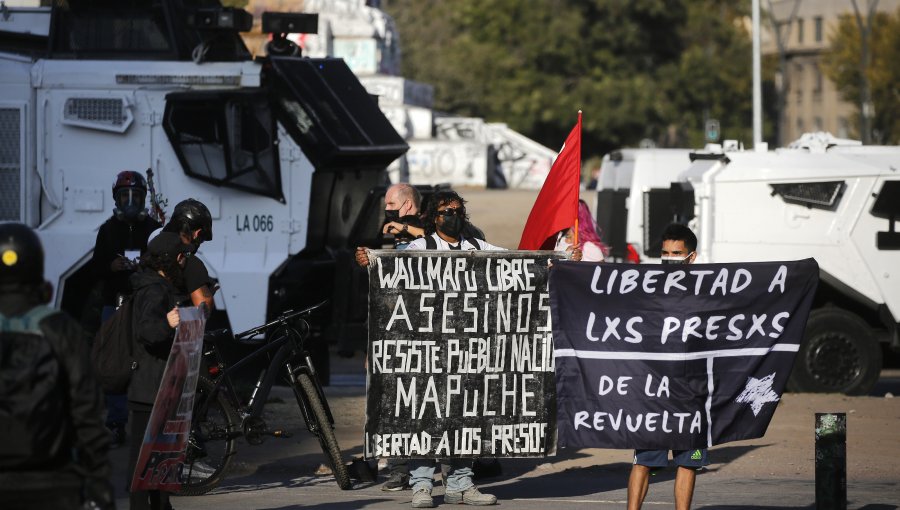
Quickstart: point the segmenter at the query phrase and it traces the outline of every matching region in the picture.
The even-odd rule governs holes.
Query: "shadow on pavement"
[[[815,504],[797,507],[791,506],[764,506],[754,505],[750,506],[744,505],[711,505],[696,507],[699,510],[790,510],[811,509],[815,509]]]
[[[371,504],[376,504],[393,500],[389,499],[381,498],[372,498],[370,499],[354,500],[355,508],[364,508]],[[319,503],[314,506],[318,510],[338,509],[343,510],[347,508],[347,502],[337,502],[333,503]],[[308,508],[311,506],[302,505],[295,505],[276,507],[262,507],[257,510],[298,510]]]

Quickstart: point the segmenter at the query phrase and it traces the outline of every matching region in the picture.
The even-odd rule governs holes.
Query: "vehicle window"
[[[174,93],[168,95],[164,124],[165,131],[187,175],[205,181],[283,200],[280,177],[280,163],[277,150],[275,121],[265,92],[260,89],[248,90]]]

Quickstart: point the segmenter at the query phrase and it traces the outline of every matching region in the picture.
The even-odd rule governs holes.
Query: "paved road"
[[[885,393],[900,394],[900,370],[886,370],[872,397],[786,395],[764,439],[728,444],[712,449],[712,465],[699,476],[694,509],[793,509],[814,507],[814,469],[812,447],[812,414],[816,409],[849,412],[848,483],[849,509],[896,510],[900,501],[900,470],[895,463],[900,451],[896,424],[900,419],[900,399],[884,398]],[[223,485],[211,494],[195,497],[178,497],[172,501],[177,510],[278,509],[376,509],[395,510],[409,507],[411,491],[389,493],[380,491],[383,476],[375,483],[358,482],[351,491],[341,491],[331,478],[312,476],[322,459],[318,444],[303,428],[289,389],[276,387],[267,407],[267,418],[272,425],[299,431],[291,439],[271,439],[257,448],[240,443],[235,465]],[[503,507],[529,509],[559,508],[576,510],[624,508],[630,451],[590,450],[562,451],[557,457],[537,460],[504,459],[502,476],[478,482],[484,490],[498,495]],[[328,398],[339,420],[338,436],[347,459],[361,456],[361,431],[365,405],[364,388],[356,384],[361,379],[352,373],[335,377],[337,385],[327,388]],[[666,472],[652,478],[646,509],[672,509],[673,474]],[[118,448],[112,455],[117,474],[116,485],[123,488],[126,448]],[[122,490],[118,508],[129,507]],[[436,502],[441,503],[442,488],[435,489]]]

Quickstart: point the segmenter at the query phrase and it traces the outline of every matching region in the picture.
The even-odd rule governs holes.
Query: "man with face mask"
[[[132,291],[129,279],[137,267],[136,259],[147,246],[149,234],[162,226],[149,216],[144,204],[147,194],[147,183],[143,176],[135,171],[125,170],[117,175],[112,188],[114,203],[113,215],[98,229],[91,265],[95,279],[101,286],[101,305],[100,322],[105,321],[115,310],[120,296],[130,295]],[[128,416],[125,395],[106,394],[105,398],[107,410],[106,424],[112,433],[114,446],[120,446],[125,440],[125,426]],[[87,314],[81,322],[90,335],[99,328],[96,312]]]
[[[627,510],[639,510],[648,491],[650,473],[668,467],[668,450],[635,450],[633,465],[628,484],[627,497]],[[675,506],[676,510],[688,510],[691,506],[696,476],[696,471],[709,464],[707,449],[672,450],[673,460],[677,467],[674,490]],[[697,237],[688,227],[678,224],[670,224],[662,233],[662,248],[661,252],[663,264],[692,264],[696,258]]]
[[[662,235],[661,259],[661,263],[666,264],[689,264],[693,263],[697,255],[696,251],[697,239],[694,233],[687,227],[683,225],[674,223],[667,226]]]
[[[468,218],[465,208],[465,202],[455,191],[437,191],[429,200],[423,219],[426,236],[412,241],[405,249],[418,250],[480,250],[497,251],[506,249],[492,245],[477,237],[468,237],[464,233],[468,224]],[[481,493],[472,481],[473,475],[473,461],[462,459],[452,459],[446,476],[444,501],[449,504],[464,504],[478,506],[495,505],[498,499],[493,495]],[[413,490],[412,508],[432,508],[434,504],[431,494],[436,463],[433,459],[409,461],[411,472],[410,484]]]
[[[454,191],[446,190],[434,193],[428,203],[423,220],[426,236],[411,242],[405,249],[470,250],[483,250],[494,251],[505,249],[493,245],[477,237],[470,237],[464,234],[468,229],[468,216],[464,207],[465,201]]]
[[[425,232],[419,214],[419,209],[421,202],[421,195],[415,187],[406,183],[398,183],[389,187],[385,194],[385,222],[382,228],[383,234],[390,234],[394,236],[395,249],[404,249],[412,240],[422,237]],[[362,267],[366,267],[369,263],[365,247],[357,247],[355,254],[356,261]]]
[[[424,236],[424,229],[419,214],[419,209],[421,202],[421,195],[415,187],[406,183],[401,183],[390,186],[385,195],[385,222],[382,233],[395,235],[395,249],[404,249],[412,240]]]
[[[385,222],[382,229],[383,234],[392,234],[394,238],[395,249],[404,249],[411,241],[424,235],[424,231],[419,215],[419,209],[421,201],[421,195],[415,187],[406,183],[398,183],[389,187],[385,194]],[[399,491],[408,487],[409,477],[409,471],[408,464],[405,460],[397,459],[388,462],[389,478],[382,486],[382,491]],[[366,267],[369,262],[365,247],[357,247],[355,257],[358,264],[362,267]]]

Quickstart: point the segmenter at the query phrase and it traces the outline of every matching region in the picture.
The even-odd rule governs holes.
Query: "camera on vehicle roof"
[[[220,8],[212,8],[198,9],[188,12],[186,22],[189,27],[204,30],[224,30],[242,32],[247,32],[252,29],[253,21],[252,15],[248,12],[242,9],[226,7]]]
[[[282,34],[297,33],[317,33],[318,29],[318,14],[296,13],[264,12],[262,15],[262,33]]]

